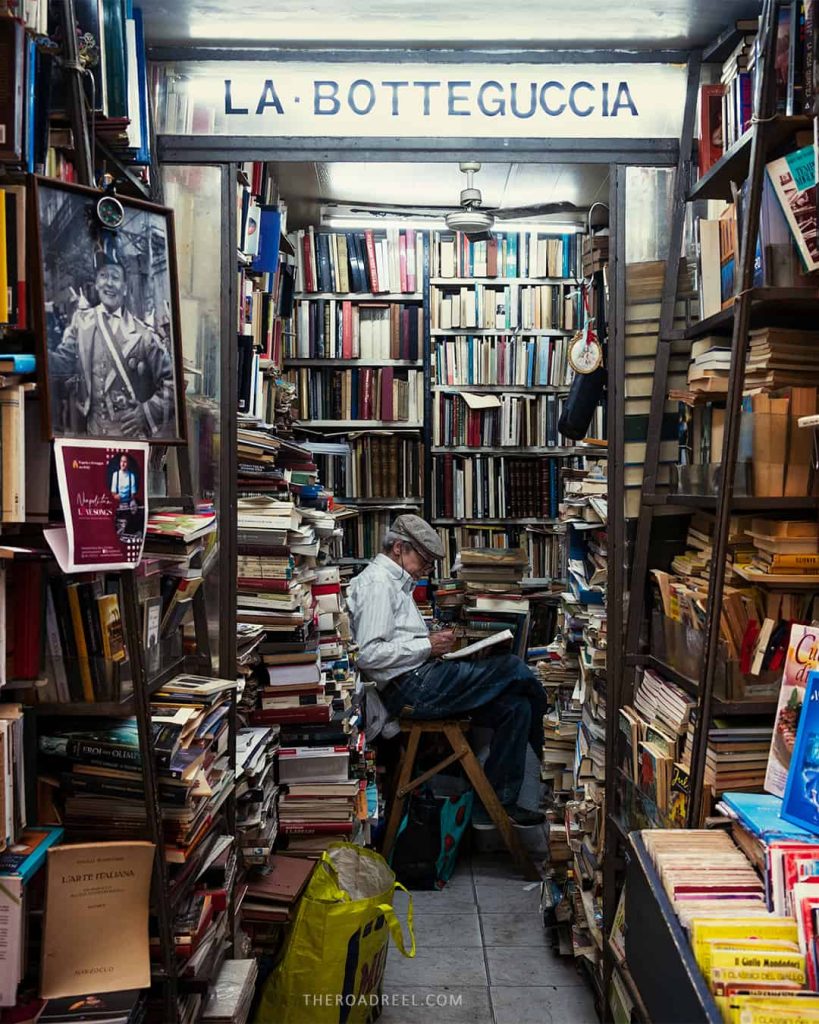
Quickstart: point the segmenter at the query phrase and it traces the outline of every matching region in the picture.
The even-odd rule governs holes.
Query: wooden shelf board
[[[794,318],[809,316],[814,318],[819,317],[819,288],[797,287],[776,288],[772,287],[757,287],[750,290],[751,310],[751,327],[770,326],[792,326]],[[686,339],[696,339],[711,333],[730,334],[733,327],[735,305],[694,324],[685,331]],[[794,326],[805,326],[801,323]]]
[[[315,366],[342,369],[357,367],[381,367],[385,366],[415,368],[419,369],[423,368],[423,361],[417,360],[403,360],[381,359],[366,360],[360,359],[350,360],[327,358],[284,358],[283,363],[285,369],[289,367],[310,367]]]
[[[731,183],[741,183],[747,176],[749,165],[753,129],[748,129],[706,173],[697,182],[692,188],[688,196],[689,201],[712,199],[732,200]],[[768,151],[769,156],[796,132],[811,127],[811,118],[807,116],[786,117],[778,114],[769,125],[767,130],[769,146]]]
[[[456,278],[438,277],[430,278],[430,285],[438,287],[459,287],[480,284],[501,287],[511,284],[524,285],[576,285],[580,283],[576,278],[550,277],[541,278],[533,277],[498,277],[460,277]]]
[[[570,391],[570,386],[548,385],[493,384],[465,384],[461,385],[431,385],[432,392],[450,393],[459,393],[463,391],[495,393],[518,392],[566,394]]]
[[[350,420],[293,420],[293,428],[315,429],[359,430],[380,429],[392,429],[419,430],[423,428],[423,423],[416,421]]]
[[[580,454],[586,454],[586,450],[579,452],[576,448],[524,446],[497,447],[485,446],[476,447],[456,446],[433,446],[430,450],[433,455],[457,454],[480,455],[504,455],[515,456],[536,455],[551,455],[557,457],[570,457]]]
[[[416,302],[423,301],[424,295],[418,292],[411,293],[391,292],[386,293],[336,292],[298,292],[293,296],[297,300],[336,300],[356,302],[390,302],[401,301]]]
[[[512,517],[494,518],[470,516],[461,518],[434,517],[431,522],[438,525],[466,525],[472,527],[479,528],[483,525],[489,526],[518,525],[528,525],[553,526],[559,523],[557,519],[529,517]]]
[[[731,501],[731,508],[738,511],[780,511],[815,510],[819,504],[819,497],[804,496],[786,497],[734,496]],[[709,495],[658,494],[649,504],[688,507],[707,510],[716,508],[716,496]]]
[[[571,330],[558,329],[512,328],[481,328],[460,327],[447,329],[440,328],[430,329],[430,337],[456,337],[460,336],[499,337],[539,337],[543,336],[566,337],[571,337],[575,332]]]
[[[365,498],[347,497],[335,495],[333,500],[339,504],[346,505],[377,506],[387,506],[392,507],[397,505],[418,506],[423,503],[423,497],[377,497]]]
[[[800,574],[770,574],[757,571],[750,567],[734,566],[734,572],[741,578],[760,586],[775,588],[785,588],[789,589],[798,588],[819,589],[819,574],[804,575]]]

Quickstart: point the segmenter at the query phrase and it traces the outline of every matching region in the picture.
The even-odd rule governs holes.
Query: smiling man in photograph
[[[58,345],[47,353],[51,380],[65,382],[69,407],[61,428],[66,432],[83,432],[86,436],[99,437],[169,438],[177,435],[173,367],[166,348],[149,327],[130,312],[126,305],[128,293],[126,270],[115,248],[97,252],[95,286],[98,304],[76,310]],[[55,426],[60,423],[59,409],[53,409]],[[60,402],[56,393],[51,400]]]

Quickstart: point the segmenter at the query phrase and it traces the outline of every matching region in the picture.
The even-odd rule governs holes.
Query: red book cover
[[[361,412],[361,418],[366,419],[372,419],[374,415],[373,372],[373,368],[364,368],[361,373],[361,379],[362,393],[359,405]]]
[[[14,639],[11,672],[15,679],[36,679],[40,672],[41,638],[41,626],[43,599],[42,565],[36,562],[14,565],[12,589],[7,607],[13,608],[12,626]]]
[[[239,577],[237,582],[239,591],[285,593],[289,592],[291,585],[290,580],[249,577]]]
[[[393,389],[394,371],[392,367],[384,367],[380,372],[381,396],[381,419],[385,421],[393,421],[395,417],[393,405]]]
[[[260,726],[279,723],[296,723],[319,724],[329,722],[331,717],[331,704],[318,704],[316,705],[308,705],[295,708],[257,709],[250,713],[251,724]]]
[[[364,232],[367,252],[367,256],[371,289],[374,294],[380,291],[378,278],[374,238],[372,230],[368,230]]]
[[[342,303],[342,359],[353,359],[353,318],[352,302],[345,299]]]
[[[315,280],[313,271],[310,240],[309,235],[305,232],[302,238],[304,279],[303,287],[306,292],[311,292],[315,291]]]
[[[312,593],[315,595],[319,595],[337,593],[341,593],[341,586],[339,582],[327,583],[322,584],[314,583],[311,588]]]
[[[400,291],[404,293],[409,291],[408,285],[407,266],[407,239],[404,231],[399,231],[399,263]]]
[[[445,518],[451,518],[453,515],[453,455],[443,455],[443,513]]]
[[[699,175],[703,176],[723,154],[724,148],[723,142],[722,103],[725,87],[719,83],[700,86],[700,125],[698,145],[698,155]]]

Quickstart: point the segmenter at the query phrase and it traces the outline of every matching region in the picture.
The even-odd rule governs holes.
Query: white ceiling
[[[466,47],[473,45],[568,46],[585,49],[612,47],[641,49],[660,48],[688,48],[706,43],[737,18],[757,15],[762,0],[516,0],[499,8],[495,0],[326,0],[140,0],[149,44],[180,43],[270,45],[317,44],[369,45],[388,44]]]
[[[457,207],[460,191],[465,185],[465,178],[455,163],[354,163],[336,162],[314,163],[281,162],[273,165],[281,195],[287,202],[292,226],[318,222],[319,207],[324,202],[434,206],[443,205]],[[608,201],[607,168],[601,165],[525,164],[485,162],[475,177],[475,185],[481,189],[484,207],[505,208],[560,201],[586,208],[596,201]]]

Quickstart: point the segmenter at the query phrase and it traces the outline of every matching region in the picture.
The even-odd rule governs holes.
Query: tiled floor
[[[539,886],[516,877],[509,861],[499,855],[481,856],[461,864],[444,892],[416,892],[413,897],[417,955],[406,960],[393,945],[389,951],[383,991],[387,1001],[380,1021],[388,1024],[598,1024],[589,987],[572,962],[556,956],[548,946],[539,911]],[[395,905],[401,920],[406,920],[406,897],[398,892]]]

